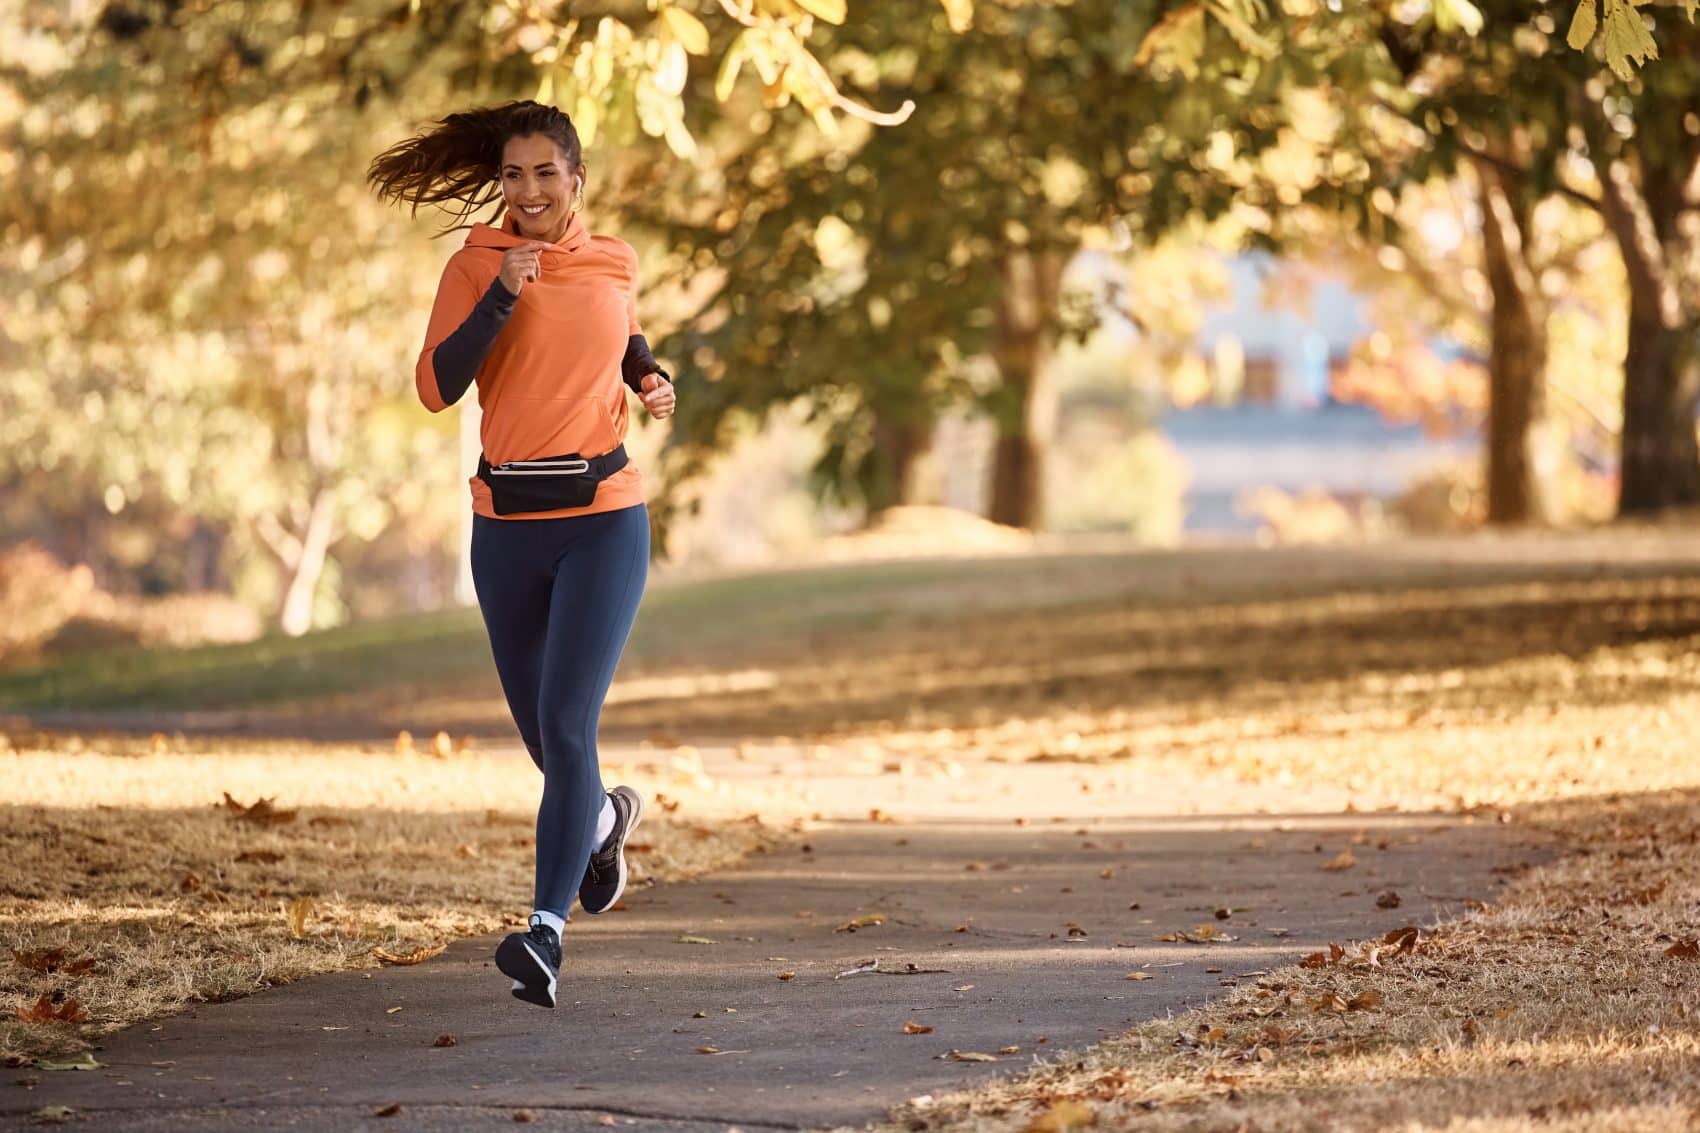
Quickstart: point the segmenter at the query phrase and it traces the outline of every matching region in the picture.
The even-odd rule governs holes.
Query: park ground
[[[1321,549],[1066,553],[857,565],[657,583],[604,717],[608,778],[632,781],[660,802],[637,859],[641,876],[664,884],[791,843],[836,820],[925,825],[950,800],[1007,811],[1032,791],[1035,824],[1061,817],[1058,790],[1100,815],[1151,808],[1151,784],[1190,784],[1174,801],[1191,813],[1284,813],[1446,816],[1521,832],[1544,849],[1450,919],[1357,936],[1224,989],[1220,998],[1007,1076],[909,1099],[892,1128],[1065,1130],[1091,1122],[1157,1128],[1688,1129],[1700,1118],[1700,762],[1692,753],[1700,706],[1700,536],[1651,528]],[[119,1027],[336,969],[427,963],[442,944],[517,923],[528,882],[533,783],[513,741],[474,614],[462,611],[245,646],[82,658],[0,676],[6,742],[1,1052],[40,1080]],[[1289,857],[1294,877],[1337,879],[1341,900],[1416,901],[1376,886],[1378,844],[1366,833]],[[1230,959],[1235,915],[1148,932],[1191,935]]]

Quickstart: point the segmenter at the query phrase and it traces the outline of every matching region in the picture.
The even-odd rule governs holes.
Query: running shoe
[[[600,914],[614,906],[622,895],[628,879],[628,868],[624,852],[628,839],[641,822],[644,806],[642,798],[634,789],[627,786],[618,786],[607,794],[615,810],[614,826],[604,846],[591,854],[579,891],[579,898],[584,911],[591,914]]]
[[[562,956],[561,944],[557,933],[533,914],[528,931],[524,933],[512,933],[505,937],[496,950],[496,965],[500,971],[514,980],[512,991],[514,997],[536,1005],[552,1008],[556,1006],[557,979]]]

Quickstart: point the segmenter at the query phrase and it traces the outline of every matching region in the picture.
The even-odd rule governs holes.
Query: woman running
[[[431,412],[443,411],[476,383],[483,412],[479,472],[470,480],[474,521],[470,564],[498,675],[519,733],[545,779],[537,817],[535,887],[528,932],[507,935],[496,951],[496,966],[513,980],[514,997],[554,1008],[563,930],[575,892],[585,913],[603,913],[617,902],[628,879],[623,847],[643,816],[643,799],[629,786],[603,791],[597,756],[598,716],[645,587],[649,550],[649,524],[642,478],[625,454],[628,385],[657,420],[671,416],[675,402],[670,376],[656,364],[635,317],[637,255],[625,241],[587,232],[580,215],[587,172],[575,126],[558,108],[527,101],[452,115],[375,158],[367,177],[380,197],[412,205],[442,204],[462,222],[500,196],[507,217],[499,227],[477,222],[444,270],[416,368],[417,395]]]

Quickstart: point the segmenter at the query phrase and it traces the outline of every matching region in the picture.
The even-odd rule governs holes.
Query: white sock
[[[605,792],[597,823],[593,850],[600,850],[606,843],[613,830],[617,816],[610,797]]]
[[[562,916],[540,909],[533,912],[532,917],[554,930],[558,938],[563,934],[565,920]]]

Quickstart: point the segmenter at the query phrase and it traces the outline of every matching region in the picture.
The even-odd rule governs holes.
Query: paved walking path
[[[495,937],[462,940],[424,966],[328,975],[131,1029],[105,1041],[96,1072],[5,1071],[0,1124],[22,1124],[37,1107],[67,1104],[104,1130],[511,1128],[522,1109],[539,1128],[675,1130],[791,1128],[868,1122],[913,1096],[947,1091],[1203,1001],[1227,987],[1327,944],[1419,923],[1494,891],[1495,872],[1538,854],[1527,834],[1484,820],[1393,814],[1146,816],[1160,784],[1125,795],[1125,813],[1069,819],[943,816],[908,822],[832,821],[721,874],[629,893],[625,911],[571,925],[561,1007],[552,1013],[515,1002],[490,962]],[[1207,945],[1156,940],[1204,923],[1236,939]],[[1319,868],[1349,843],[1359,864],[1347,872]],[[949,1051],[995,1053],[997,1062],[950,1061]],[[885,921],[849,932],[838,927],[877,912]],[[1401,895],[1398,909],[1376,907],[1388,889]],[[32,1090],[10,1086],[25,1076],[41,1080]],[[877,959],[876,971],[842,976]],[[909,1021],[933,1030],[906,1035]]]

